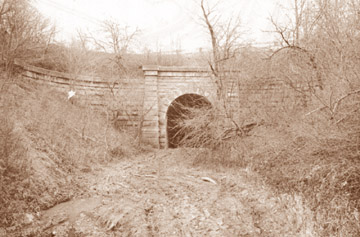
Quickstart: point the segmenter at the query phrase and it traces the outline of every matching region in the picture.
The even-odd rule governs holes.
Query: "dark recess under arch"
[[[166,116],[167,125],[166,129],[167,133],[168,145],[169,148],[175,148],[180,146],[180,141],[184,138],[185,134],[179,132],[181,128],[178,124],[178,119],[187,114],[188,112],[185,107],[196,108],[207,107],[211,108],[211,103],[203,96],[196,94],[184,94],[184,95],[177,97],[170,105],[167,111]]]

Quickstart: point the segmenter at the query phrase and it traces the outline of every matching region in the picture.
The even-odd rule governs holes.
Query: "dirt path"
[[[87,191],[81,194],[74,200],[60,204],[42,213],[40,220],[37,225],[41,226],[43,236],[312,236],[311,223],[305,219],[307,210],[303,207],[300,199],[284,195],[278,196],[273,194],[262,185],[251,180],[254,175],[245,170],[231,171],[216,171],[191,165],[193,161],[181,150],[163,150],[154,153],[120,161],[105,167],[98,167],[92,172],[83,175],[78,178]]]

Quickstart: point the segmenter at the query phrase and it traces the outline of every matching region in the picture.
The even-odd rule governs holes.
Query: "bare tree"
[[[140,31],[138,28],[132,29],[127,25],[123,26],[117,22],[111,19],[102,22],[101,31],[104,35],[104,38],[94,37],[96,36],[91,36],[92,40],[96,47],[102,50],[102,51],[111,53],[113,56],[110,60],[116,64],[118,70],[122,73],[127,73],[126,59],[126,55],[127,55],[130,48],[140,33]]]
[[[96,58],[95,53],[90,50],[88,44],[89,46],[89,39],[85,34],[80,31],[77,32],[77,37],[72,39],[70,43],[67,47],[64,47],[64,52],[63,52],[66,63],[66,67],[68,72],[72,74],[75,80],[81,74],[87,75],[91,74],[92,76],[94,73],[94,66]]]
[[[220,9],[220,0],[215,4],[211,5],[210,1],[202,0],[198,2],[201,10],[201,20],[207,31],[211,42],[211,55],[208,60],[209,67],[216,86],[217,98],[211,106],[204,105],[192,107],[187,103],[177,105],[179,115],[174,117],[172,137],[176,143],[180,145],[194,147],[206,147],[212,149],[212,154],[228,154],[232,148],[237,147],[237,141],[245,136],[255,127],[261,124],[251,121],[246,121],[245,117],[240,115],[240,104],[231,97],[239,92],[236,87],[240,87],[239,69],[237,68],[241,54],[243,30],[239,16],[225,14]]]
[[[36,9],[32,6],[30,1],[24,0],[2,0],[0,3],[0,41],[1,59],[4,64],[6,72],[11,73],[12,71],[15,59],[25,59],[33,55],[37,50],[45,49],[53,38],[55,33],[55,27],[51,25],[49,21],[43,18]]]
[[[200,5],[202,13],[202,21],[204,22],[209,34],[211,40],[212,52],[212,57],[208,62],[216,81],[215,82],[217,86],[217,94],[219,98],[224,97],[224,82],[225,78],[222,76],[222,72],[226,70],[227,62],[231,59],[235,58],[239,52],[241,40],[242,32],[242,28],[241,21],[239,16],[232,16],[225,20],[221,13],[217,9],[219,2],[211,6],[208,1],[201,0]]]
[[[280,23],[271,18],[275,31],[280,37],[282,47],[275,51],[271,56],[273,63],[273,75],[282,78],[286,81],[291,84],[295,82],[308,82],[308,95],[315,98],[321,104],[321,108],[328,111],[330,120],[335,117],[338,110],[338,106],[344,96],[357,94],[360,87],[359,83],[360,70],[359,65],[359,58],[355,55],[354,50],[360,47],[357,39],[359,39],[358,19],[358,9],[360,2],[356,0],[352,1],[332,0],[293,0],[293,17],[290,15],[288,23]],[[317,90],[313,87],[317,87],[323,90]]]

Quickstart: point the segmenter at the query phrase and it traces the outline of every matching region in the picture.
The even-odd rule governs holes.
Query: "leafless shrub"
[[[311,208],[316,225],[315,230],[321,236],[358,236],[360,231],[359,220],[360,161],[359,142],[360,138],[359,125],[359,76],[358,58],[354,56],[353,50],[359,48],[358,42],[352,39],[357,39],[357,14],[354,13],[359,5],[359,1],[304,1],[294,0],[294,17],[289,25],[279,25],[272,19],[276,32],[279,36],[281,48],[269,53],[265,60],[255,59],[257,67],[242,67],[242,73],[237,77],[227,72],[234,65],[247,65],[235,60],[229,60],[213,75],[221,79],[222,85],[218,104],[209,110],[194,108],[183,109],[185,115],[178,116],[178,133],[183,146],[206,147],[197,160],[201,165],[208,164],[236,167],[245,166],[256,171],[277,191],[303,195],[306,204]],[[251,89],[264,87],[273,77],[289,90],[273,90],[277,93],[284,93],[283,99],[274,98],[279,95],[265,94],[251,95]],[[201,1],[202,6],[212,42],[217,42],[209,15],[214,9],[207,9]],[[238,93],[238,85],[248,88],[248,92]],[[269,106],[272,98],[277,99],[275,106]],[[213,43],[215,56],[220,47]],[[252,102],[259,101],[255,109]],[[234,90],[234,99],[230,96]],[[244,109],[244,104],[250,107]],[[249,125],[249,131],[244,133]],[[247,122],[250,117],[253,121]]]
[[[0,97],[0,107],[2,112],[0,115],[0,190],[1,194],[0,201],[0,211],[1,215],[0,220],[0,227],[7,226],[16,222],[21,217],[22,213],[17,211],[22,208],[26,209],[26,204],[23,202],[14,202],[14,199],[19,199],[16,195],[22,192],[23,186],[27,183],[30,173],[30,162],[27,155],[27,151],[22,140],[21,131],[14,122],[14,114],[13,112],[15,104],[7,99],[3,93]],[[24,194],[24,197],[31,198],[29,195]]]
[[[29,1],[23,0],[5,0],[0,2],[0,52],[1,56],[0,60],[5,64],[5,71],[7,72],[9,80],[14,67],[14,61],[17,59],[26,59],[35,55],[38,50],[42,51],[46,49],[48,44],[51,42],[55,33],[55,28],[50,24],[48,20],[44,19],[35,8],[31,5]]]
[[[90,33],[88,37],[91,41],[95,47],[101,51],[109,53],[106,58],[107,62],[111,67],[111,71],[118,77],[126,77],[132,74],[132,70],[129,70],[129,63],[130,59],[129,54],[134,43],[141,31],[137,28],[133,29],[127,25],[122,25],[112,19],[107,20],[103,21],[100,30],[102,37],[96,36]]]
[[[132,138],[114,129],[109,122],[96,112],[91,110],[86,106],[78,105],[76,102],[72,104],[66,100],[66,95],[52,90],[28,83],[19,83],[12,84],[0,93],[0,106],[1,110],[0,119],[0,185],[1,192],[0,201],[0,227],[11,227],[12,231],[22,227],[24,215],[37,212],[41,209],[49,208],[57,203],[67,200],[74,195],[75,190],[80,188],[72,178],[73,171],[88,170],[92,163],[106,162],[128,156],[137,152]],[[105,152],[110,155],[104,157]]]

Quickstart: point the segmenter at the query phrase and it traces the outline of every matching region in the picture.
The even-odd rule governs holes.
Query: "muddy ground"
[[[48,210],[41,212],[31,220],[29,226],[23,230],[22,235],[59,236],[213,236],[312,236],[312,226],[311,221],[306,219],[308,210],[304,207],[300,198],[282,194],[276,194],[263,184],[256,175],[245,169],[234,169],[215,167],[205,168],[194,165],[194,151],[182,149],[162,150],[147,154],[125,159],[103,166],[99,165],[76,176],[77,182],[81,184],[79,191],[75,198],[67,202],[59,204]]]

